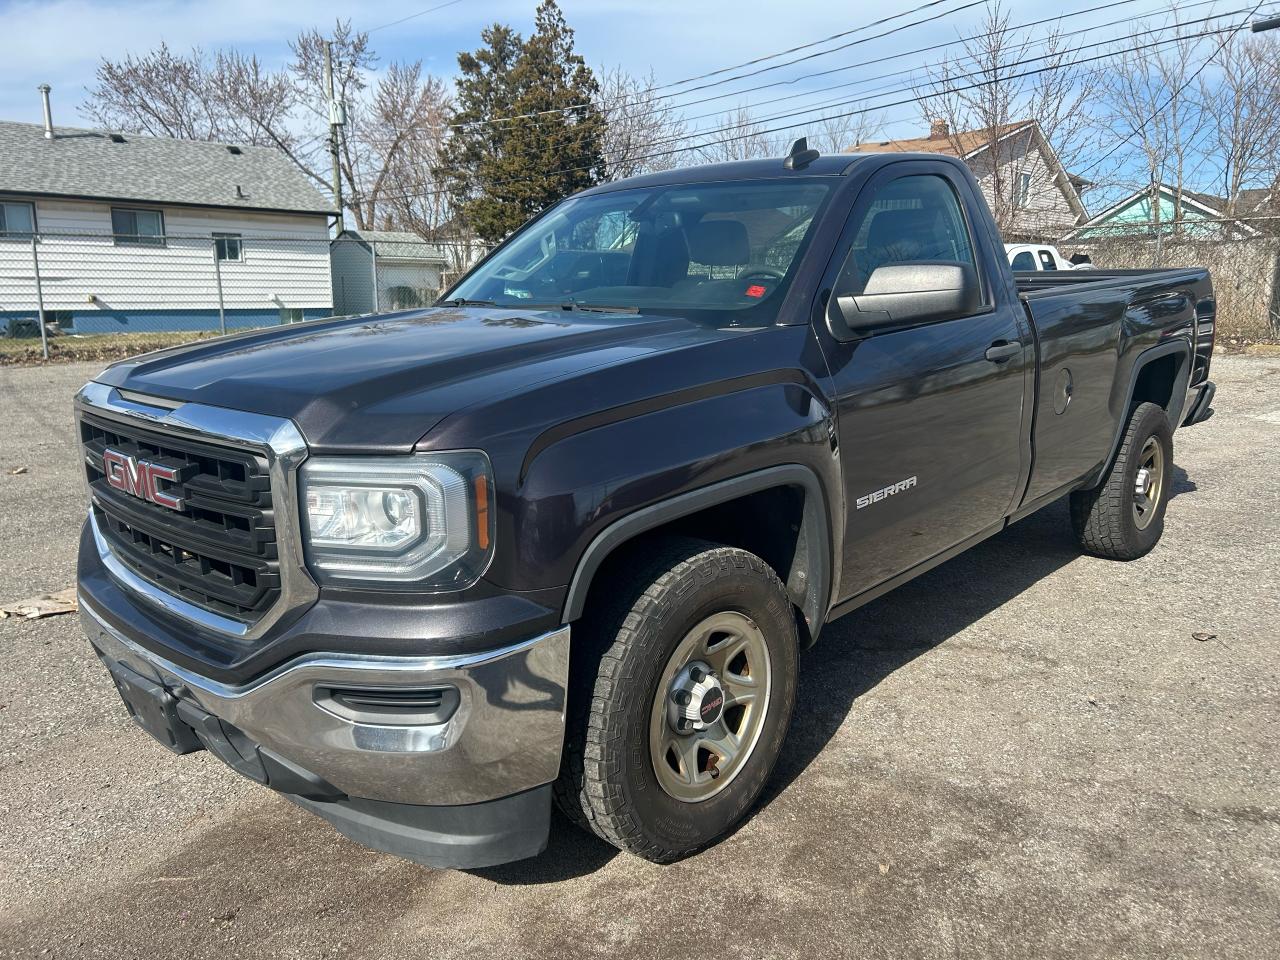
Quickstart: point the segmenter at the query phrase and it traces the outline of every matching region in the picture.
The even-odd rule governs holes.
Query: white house
[[[1079,194],[1086,182],[1067,172],[1036,122],[1028,119],[988,130],[952,131],[945,121],[934,121],[927,137],[861,143],[848,148],[845,152],[908,152],[945,154],[963,159],[976,178],[1006,241],[1044,242],[1059,237],[1088,218]]]
[[[330,202],[286,156],[272,148],[151,137],[0,121],[0,324],[36,315],[39,293],[47,316],[65,330],[82,333],[146,330],[211,330],[253,327],[333,314],[329,243]]]

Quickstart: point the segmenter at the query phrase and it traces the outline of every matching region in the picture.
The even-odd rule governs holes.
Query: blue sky
[[[328,28],[336,17],[350,18],[358,29],[370,30],[419,12],[445,0],[353,4],[319,0],[227,0],[208,2],[92,0],[0,0],[0,26],[9,41],[0,62],[0,119],[40,122],[38,82],[52,83],[55,122],[69,126],[88,123],[76,112],[100,58],[147,52],[164,40],[174,49],[237,47],[275,66],[288,60],[288,40],[306,27]],[[801,44],[918,6],[923,0],[896,0],[884,5],[779,3],[775,0],[562,0],[562,10],[577,33],[578,49],[592,66],[620,65],[635,75],[653,74],[660,83],[671,82]],[[478,47],[481,28],[497,20],[524,32],[530,29],[536,0],[465,0],[372,33],[382,61],[422,59],[430,72],[449,78],[455,73],[457,51]],[[825,57],[770,74],[760,80],[787,79],[815,70],[852,65],[853,71],[695,108],[695,114],[899,69],[927,67],[919,54],[858,70],[855,65],[970,33],[984,14],[978,7]],[[1006,0],[1015,24],[1090,8],[1104,0],[1073,0],[1049,9],[1021,0]],[[1070,19],[1068,30],[1129,16],[1134,20],[1162,9],[1163,0],[1136,0],[1129,6]],[[887,136],[918,136],[925,126],[918,107],[907,105],[887,110]],[[1122,24],[1077,42],[1120,36],[1129,24]],[[759,108],[757,117],[797,108],[786,103]],[[905,18],[906,23],[937,11],[932,10]],[[1201,8],[1187,17],[1202,17],[1210,11]],[[716,126],[715,120],[703,120],[693,126]]]
[[[11,40],[0,63],[0,119],[40,121],[37,83],[48,82],[54,86],[55,121],[69,125],[83,122],[75,112],[100,57],[119,58],[128,52],[143,53],[164,40],[175,48],[234,46],[255,52],[271,64],[288,57],[287,40],[302,28],[330,25],[337,16],[352,19],[357,28],[370,29],[435,5],[443,0],[353,5],[322,0],[222,0],[218,3],[114,2],[107,0],[28,0],[0,3],[0,21]],[[890,8],[833,4],[783,4],[753,0],[690,3],[685,0],[564,0],[562,7],[577,36],[579,49],[593,66],[620,64],[635,75],[653,73],[660,82],[677,80],[855,27],[870,19],[915,6],[919,0],[900,0]],[[458,51],[477,47],[482,26],[499,19],[524,32],[530,29],[535,0],[464,1],[374,33],[375,45],[384,60],[421,58],[431,72],[452,77]],[[858,55],[877,56],[954,37],[957,30],[977,21],[975,10],[905,32],[900,43],[888,38],[817,62],[824,66],[856,62]],[[905,133],[920,122],[912,110],[902,108]]]

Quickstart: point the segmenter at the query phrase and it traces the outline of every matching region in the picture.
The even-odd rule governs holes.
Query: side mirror
[[[839,340],[852,340],[879,329],[963,316],[977,311],[982,303],[981,288],[973,265],[935,261],[884,265],[874,269],[861,294],[834,297],[834,308],[829,311],[832,332]]]

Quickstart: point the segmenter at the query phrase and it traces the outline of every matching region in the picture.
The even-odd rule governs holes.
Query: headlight
[[[310,566],[321,580],[410,583],[458,590],[477,580],[492,553],[492,485],[490,463],[482,452],[460,451],[403,457],[342,457],[309,459],[301,468],[301,493],[304,510],[307,554]]]

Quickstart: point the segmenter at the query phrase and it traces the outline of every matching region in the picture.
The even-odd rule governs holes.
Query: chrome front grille
[[[272,494],[266,458],[261,454],[171,436],[87,414],[80,420],[80,431],[92,507],[99,530],[118,559],[145,580],[208,611],[247,621],[256,620],[279,599],[280,579]],[[181,479],[168,487],[183,503],[179,512],[116,489],[108,483],[102,458],[108,449],[176,469]]]
[[[306,570],[298,531],[296,470],[306,455],[305,442],[289,420],[190,403],[175,403],[124,392],[92,382],[77,395],[77,417],[90,500],[90,521],[99,554],[110,573],[142,600],[203,627],[243,639],[255,639],[286,614],[314,601],[318,591]],[[177,511],[142,496],[128,483],[109,483],[104,457],[110,450],[115,460],[162,465],[169,475],[162,489],[182,503]]]

